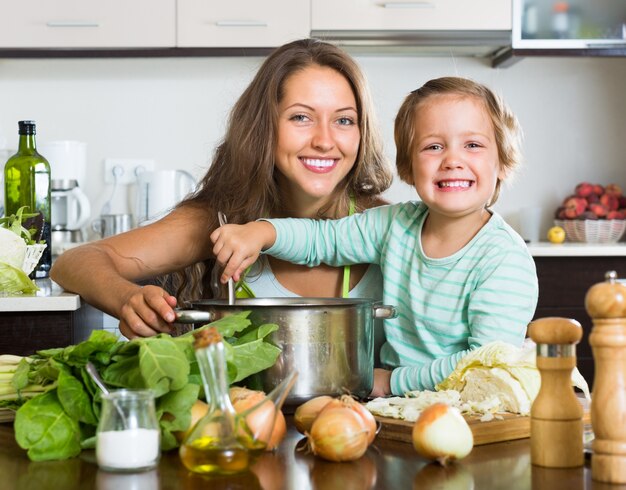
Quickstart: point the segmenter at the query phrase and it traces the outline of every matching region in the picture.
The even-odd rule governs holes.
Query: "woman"
[[[51,278],[67,290],[76,292],[89,303],[120,319],[120,332],[129,338],[171,331],[177,297],[180,301],[211,296],[210,277],[214,262],[209,234],[218,227],[217,212],[222,211],[231,223],[244,223],[260,217],[298,217],[337,218],[384,203],[379,196],[391,183],[391,174],[383,153],[372,113],[372,105],[364,77],[355,61],[338,47],[316,40],[306,39],[286,44],[273,52],[264,62],[254,78],[232,109],[225,137],[216,150],[212,163],[195,194],[178,205],[169,215],[150,225],[67,251],[58,258],[51,271]],[[352,266],[344,288],[345,269],[322,266],[311,269],[270,258],[266,264],[257,264],[248,275],[248,286],[256,296],[294,295],[324,297],[341,296],[344,289],[357,296],[364,278],[366,295],[377,288],[380,298],[382,289],[381,272],[366,265]],[[169,274],[168,291],[155,285],[139,286],[138,282]]]

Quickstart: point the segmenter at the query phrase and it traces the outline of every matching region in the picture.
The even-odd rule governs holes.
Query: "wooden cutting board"
[[[526,438],[530,438],[530,417],[508,413],[502,415],[502,419],[495,419],[485,422],[481,422],[479,417],[464,416],[472,431],[474,439],[474,445],[480,445],[492,443]],[[414,423],[401,420],[377,416],[374,417],[381,423],[381,428],[377,436],[379,438],[412,443],[412,430]],[[583,419],[583,424],[591,424],[589,409],[585,409]]]

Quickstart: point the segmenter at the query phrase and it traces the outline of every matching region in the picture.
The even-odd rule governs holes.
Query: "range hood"
[[[511,47],[511,30],[423,30],[419,31],[401,30],[386,31],[354,30],[327,31],[323,30],[312,30],[312,36],[335,44],[354,54],[436,56],[460,56],[493,57]]]

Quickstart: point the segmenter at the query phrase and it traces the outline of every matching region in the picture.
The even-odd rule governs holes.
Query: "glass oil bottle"
[[[230,400],[223,340],[216,328],[212,327],[194,333],[195,340],[194,346],[207,400],[209,406],[207,414],[199,420],[182,444],[179,451],[180,457],[185,467],[193,472],[205,474],[232,474],[246,471],[258,455],[264,451],[266,445],[254,437],[243,417],[237,415]]]

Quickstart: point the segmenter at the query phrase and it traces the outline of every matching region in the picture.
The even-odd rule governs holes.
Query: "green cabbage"
[[[7,294],[17,294],[21,293],[26,294],[33,294],[40,289],[35,284],[22,270],[0,261],[0,293]]]
[[[495,341],[472,351],[459,361],[451,375],[436,386],[436,390],[456,390],[460,392],[462,399],[477,402],[483,401],[474,398],[479,397],[486,399],[491,396],[501,396],[508,399],[509,410],[521,413],[525,412],[537,395],[541,384],[541,377],[536,365],[536,347],[534,343],[528,342],[521,348],[499,341]],[[590,399],[588,385],[576,367],[572,373],[572,384],[582,390],[586,398]],[[522,397],[519,387],[521,387],[527,398]],[[516,405],[520,410],[512,410]]]

